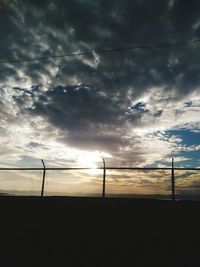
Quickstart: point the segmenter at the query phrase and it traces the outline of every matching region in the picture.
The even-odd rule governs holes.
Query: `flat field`
[[[110,198],[64,197],[26,197],[0,196],[0,207],[1,215],[0,219],[1,243],[0,257],[2,266],[91,266],[170,266],[186,266],[191,267],[200,265],[199,253],[200,249],[200,202],[192,201],[177,201],[138,199]]]

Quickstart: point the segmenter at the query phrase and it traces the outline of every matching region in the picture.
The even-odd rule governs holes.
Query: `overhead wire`
[[[115,53],[129,51],[137,49],[152,49],[169,48],[185,46],[187,46],[191,44],[198,43],[200,42],[200,39],[195,39],[193,40],[177,42],[166,42],[154,44],[144,45],[138,45],[127,47],[118,48],[102,49],[92,50],[80,52],[73,53],[69,53],[57,55],[51,55],[26,59],[14,59],[2,61],[0,61],[0,64],[13,64],[26,63],[51,59],[54,58],[74,57],[78,56],[94,54],[98,54]]]

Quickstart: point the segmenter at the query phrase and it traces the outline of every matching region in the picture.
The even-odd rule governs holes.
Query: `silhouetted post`
[[[43,197],[44,193],[45,177],[46,173],[46,167],[44,162],[43,159],[41,160],[44,168],[43,173],[42,187],[41,190],[41,197]]]
[[[103,168],[104,166],[103,173],[103,186],[102,197],[105,198],[105,191],[106,177],[106,170],[105,161],[103,158]]]
[[[174,168],[174,158],[172,158],[172,173],[171,177],[172,181],[172,200],[175,200],[175,183]]]

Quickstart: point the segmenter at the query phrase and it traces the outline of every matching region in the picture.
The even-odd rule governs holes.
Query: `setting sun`
[[[104,152],[94,151],[96,152],[84,152],[80,154],[77,158],[77,162],[81,167],[90,168],[92,169],[87,172],[91,175],[95,175],[99,174],[99,170],[96,168],[104,166],[103,165],[103,158],[109,158],[113,157],[109,154]]]

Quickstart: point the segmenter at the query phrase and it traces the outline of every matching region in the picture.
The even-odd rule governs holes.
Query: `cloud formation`
[[[199,70],[199,43],[188,44],[187,46],[168,48],[137,49],[119,53],[92,54],[73,57],[55,58],[41,61],[27,62],[16,64],[11,62],[18,60],[24,60],[47,56],[104,49],[129,47],[135,45],[148,45],[160,43],[173,43],[198,39],[200,28],[199,12],[200,2],[195,0],[189,2],[177,0],[171,1],[109,1],[72,0],[68,1],[0,0],[0,22],[1,26],[0,37],[0,61],[6,61],[11,63],[0,64],[1,119],[0,134],[3,145],[2,150],[2,162],[7,154],[12,155],[13,163],[24,161],[24,155],[34,158],[46,157],[50,160],[61,162],[67,152],[72,158],[72,162],[76,163],[77,150],[83,153],[96,151],[108,153],[117,164],[144,166],[154,164],[175,155],[180,158],[190,158],[189,155],[180,155],[185,151],[189,152],[200,148],[183,142],[181,136],[170,136],[166,131],[178,129],[182,129],[199,134],[200,125],[199,114],[200,109]]]

